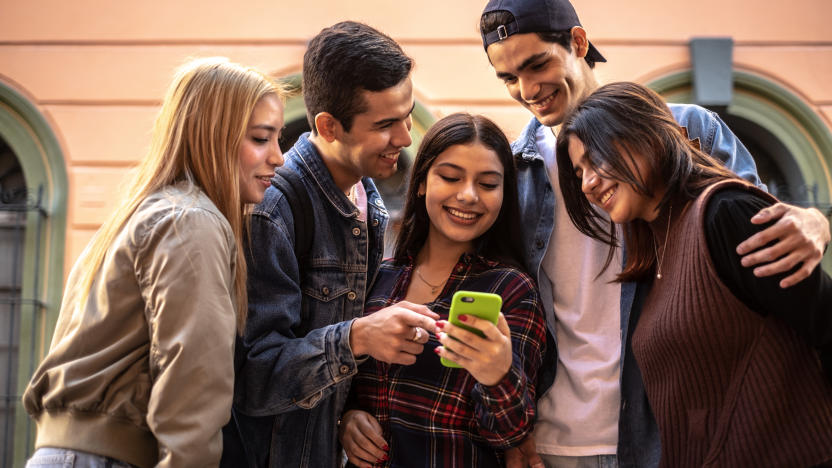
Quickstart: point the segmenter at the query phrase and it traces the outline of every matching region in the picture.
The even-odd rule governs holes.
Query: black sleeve
[[[830,349],[832,345],[832,279],[818,265],[808,278],[793,286],[783,289],[778,283],[792,272],[761,278],[754,276],[752,267],[742,267],[736,248],[743,240],[773,224],[755,225],[750,222],[752,216],[771,203],[755,194],[737,189],[727,189],[714,194],[708,202],[705,215],[705,234],[710,255],[720,279],[746,306],[764,316],[774,314],[790,325],[814,347]]]

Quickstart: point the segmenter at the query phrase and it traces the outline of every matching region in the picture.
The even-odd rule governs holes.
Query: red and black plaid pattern
[[[375,415],[384,430],[384,436],[389,445],[389,461],[381,466],[470,467],[502,466],[502,451],[520,442],[532,430],[535,416],[535,383],[545,347],[545,324],[537,291],[530,277],[514,268],[467,253],[461,257],[439,298],[428,306],[446,321],[454,291],[466,290],[496,293],[502,297],[504,313],[511,331],[513,363],[506,377],[496,386],[482,386],[466,370],[443,367],[433,350],[440,342],[432,335],[423,352],[412,366],[390,365],[371,359],[362,364],[352,384],[351,407],[358,407]],[[374,286],[366,302],[365,316],[404,299],[411,278],[412,263],[397,266],[386,260],[381,266]]]

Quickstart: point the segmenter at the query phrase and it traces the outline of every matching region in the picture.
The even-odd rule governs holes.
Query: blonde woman
[[[217,58],[193,60],[179,69],[166,96],[155,125],[150,151],[140,165],[125,200],[96,234],[70,273],[50,351],[34,375],[23,397],[25,409],[37,423],[37,450],[27,466],[217,466],[221,453],[221,428],[229,418],[234,380],[233,353],[235,334],[244,328],[246,312],[246,265],[243,254],[245,204],[260,202],[276,167],[284,162],[277,142],[283,123],[282,91],[271,79],[257,71]]]

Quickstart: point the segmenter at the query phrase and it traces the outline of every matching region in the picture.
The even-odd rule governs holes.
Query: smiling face
[[[276,168],[284,163],[284,159],[278,141],[283,124],[283,106],[279,98],[273,94],[268,94],[260,99],[253,110],[242,142],[238,151],[240,167],[240,194],[242,203],[259,203],[262,199]]]
[[[488,231],[498,217],[502,206],[504,169],[497,154],[479,142],[451,146],[438,155],[428,171],[426,179],[419,187],[419,194],[424,195],[426,209],[430,222],[428,237],[429,241],[462,245],[467,252],[471,249],[475,240]]]
[[[412,82],[409,76],[397,85],[379,92],[361,91],[366,107],[365,111],[356,115],[349,132],[340,132],[337,138],[341,148],[331,161],[341,171],[329,170],[334,175],[343,171],[352,181],[348,186],[363,177],[369,177],[383,179],[389,177],[395,173],[399,156],[402,149],[413,143],[409,133],[412,123],[411,114],[415,104],[412,91]]]
[[[574,27],[572,52],[568,51],[561,45],[544,41],[535,33],[516,34],[488,46],[487,54],[496,72],[498,78],[502,80],[512,98],[531,111],[542,124],[550,127],[560,124],[567,112],[598,86],[591,70],[584,59],[586,51],[586,37],[582,29]]]
[[[630,184],[614,180],[608,174],[604,175],[605,171],[594,166],[587,155],[583,142],[576,135],[570,135],[568,141],[568,153],[576,177],[581,180],[581,188],[588,201],[598,206],[608,213],[612,221],[619,224],[638,219],[642,219],[649,222],[657,217],[657,207],[664,191],[658,190],[654,196],[650,197],[640,193]],[[649,174],[649,165],[644,155],[635,155],[635,174],[642,174],[642,178]]]

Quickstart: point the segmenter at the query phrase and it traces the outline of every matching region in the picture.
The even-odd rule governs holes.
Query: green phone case
[[[458,315],[469,315],[478,317],[490,321],[496,325],[497,323],[502,303],[502,298],[498,294],[460,290],[455,293],[452,299],[449,315],[449,322],[464,329],[468,330],[481,336],[484,336],[480,330],[467,326],[458,320]],[[461,368],[461,366],[455,362],[441,357],[441,363],[447,367]]]

